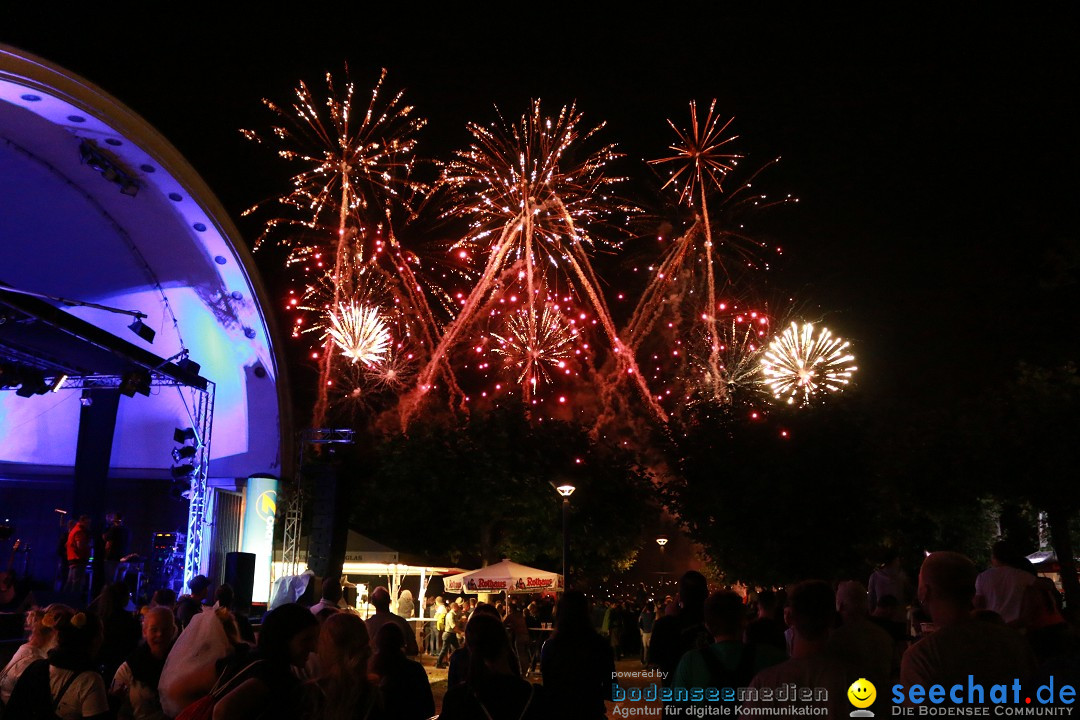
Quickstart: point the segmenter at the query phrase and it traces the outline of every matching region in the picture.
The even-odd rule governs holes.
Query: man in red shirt
[[[64,592],[85,593],[85,584],[87,564],[89,563],[91,553],[90,544],[90,526],[91,518],[87,515],[82,515],[69,533],[66,545],[68,568],[68,577]]]

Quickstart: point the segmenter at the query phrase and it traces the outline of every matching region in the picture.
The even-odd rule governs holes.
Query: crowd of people
[[[472,597],[467,600],[435,598],[431,606],[432,623],[425,642],[426,651],[437,658],[436,667],[447,667],[447,689],[439,717],[448,720],[537,720],[557,717],[571,720],[606,717],[605,701],[610,699],[615,663],[611,642],[593,626],[588,600],[582,592],[565,592],[557,603],[548,595],[524,603],[513,600],[489,604]],[[540,684],[529,677],[538,671]]]
[[[547,634],[544,630],[551,627],[554,615],[555,600],[549,595],[541,595],[535,600],[523,601],[497,602],[494,606],[497,616],[505,623],[515,660],[526,673],[536,670],[539,663],[539,650]],[[436,667],[447,667],[452,654],[463,645],[465,625],[480,604],[477,598],[452,598],[445,600],[441,595],[427,600],[425,615],[433,621],[425,625],[423,629],[425,652],[436,658]]]
[[[268,611],[255,632],[243,614],[233,611],[233,589],[196,576],[183,597],[161,590],[139,611],[130,613],[127,587],[110,583],[86,609],[57,604],[34,610],[28,616],[29,637],[0,672],[2,718],[119,718],[126,720],[269,718],[428,719],[437,713],[428,673],[416,659],[423,651],[448,670],[441,719],[603,718],[614,691],[615,662],[620,655],[649,668],[670,689],[811,687],[827,691],[820,701],[834,718],[848,715],[847,689],[855,679],[867,679],[879,688],[878,703],[890,703],[887,687],[966,684],[970,675],[983,685],[1041,682],[1054,675],[1058,684],[1080,685],[1080,641],[1066,621],[1054,583],[1038,577],[1003,546],[997,546],[992,567],[979,575],[970,559],[952,552],[931,553],[922,563],[916,588],[892,557],[866,583],[807,580],[784,590],[744,593],[723,589],[710,593],[705,577],[693,570],[682,577],[677,597],[592,604],[581,592],[488,604],[475,598],[428,598],[420,645],[405,615],[415,612],[410,594],[394,601],[386,588],[376,588],[368,598],[374,612],[366,619],[343,603],[341,584],[324,579],[318,601],[308,606],[290,602]],[[676,693],[670,709],[685,701]]]
[[[371,594],[375,613],[365,621],[358,613],[340,605],[342,586],[332,581],[323,582],[321,603],[310,608],[294,602],[274,608],[263,617],[256,634],[245,616],[233,610],[233,588],[223,583],[209,597],[209,580],[197,575],[189,585],[191,593],[178,598],[170,591],[160,591],[139,611],[130,611],[128,588],[121,583],[109,584],[85,610],[57,603],[28,613],[29,637],[0,672],[0,711],[4,720],[47,718],[85,718],[133,720],[263,718],[324,718],[425,720],[436,713],[428,676],[420,664],[406,657],[417,652],[414,634],[402,618],[389,613],[389,593],[381,587]]]
[[[865,585],[855,580],[832,584],[819,580],[804,581],[778,594],[765,589],[748,600],[730,589],[709,594],[704,577],[694,571],[681,578],[678,607],[654,623],[648,656],[672,689],[713,688],[773,689],[792,686],[826,691],[818,701],[833,718],[850,714],[847,690],[856,680],[867,679],[877,688],[877,703],[882,707],[893,703],[897,683],[904,704],[918,704],[923,698],[906,694],[907,688],[964,687],[963,704],[973,704],[965,689],[973,681],[986,688],[1018,682],[1030,692],[1053,678],[1057,686],[1080,686],[1080,638],[1063,615],[1061,598],[1051,580],[1040,577],[1003,543],[994,547],[992,566],[980,574],[969,558],[950,551],[926,555],[914,586],[902,571],[897,557],[889,557]],[[753,708],[761,694],[748,693],[743,708]],[[974,697],[974,704],[992,702],[988,695]],[[942,705],[958,704],[952,696],[945,695]]]

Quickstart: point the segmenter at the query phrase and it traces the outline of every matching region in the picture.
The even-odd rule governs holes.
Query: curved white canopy
[[[526,594],[540,592],[561,592],[563,588],[562,578],[560,574],[526,566],[504,559],[501,562],[467,572],[442,578],[446,592],[472,594],[506,592],[510,594]]]
[[[277,336],[254,265],[237,231],[210,190],[173,146],[138,116],[93,84],[33,56],[0,44],[0,282],[17,290],[140,311],[156,336],[150,344],[127,329],[133,318],[85,306],[63,310],[164,359],[185,349],[217,389],[209,477],[243,477],[260,471],[280,475],[282,440],[288,433],[288,408]],[[75,458],[81,391],[61,389],[54,393],[23,398],[10,391],[0,392],[0,478],[69,473]],[[174,428],[192,425],[176,388],[154,386],[150,396],[121,397],[111,461],[114,474],[138,477],[169,477]]]

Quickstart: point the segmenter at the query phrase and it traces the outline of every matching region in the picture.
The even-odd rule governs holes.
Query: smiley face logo
[[[863,677],[852,683],[848,690],[847,694],[850,702],[854,707],[861,709],[867,708],[873,704],[876,698],[876,689],[874,685]]]

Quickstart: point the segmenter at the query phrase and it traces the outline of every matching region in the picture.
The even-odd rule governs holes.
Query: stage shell
[[[88,307],[64,307],[65,312],[166,359],[186,349],[215,389],[212,439],[207,473],[210,485],[226,493],[242,491],[244,479],[253,474],[288,475],[292,448],[287,384],[280,352],[282,339],[269,312],[270,303],[244,241],[213,193],[179,152],[147,122],[95,85],[44,60],[0,44],[0,282],[18,290],[142,312],[156,336],[150,344],[127,328],[133,318]],[[55,506],[62,506],[63,487],[73,476],[79,426],[81,390],[61,388],[56,392],[24,398],[11,391],[0,392],[0,515],[27,509],[15,501],[17,488],[47,483],[58,490]],[[141,482],[170,479],[174,429],[193,425],[178,391],[173,387],[155,387],[149,396],[120,397],[108,479]],[[120,180],[87,161],[88,146],[121,172]],[[27,525],[52,522],[53,503],[19,519]],[[206,570],[211,559],[204,556],[200,570]],[[126,179],[136,184],[123,192]]]

